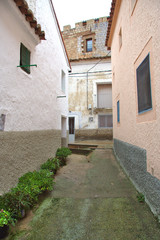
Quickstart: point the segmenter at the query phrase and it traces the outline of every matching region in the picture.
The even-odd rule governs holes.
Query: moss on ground
[[[160,240],[160,226],[148,207],[145,203],[139,203],[136,197],[137,193],[133,186],[125,175],[115,159],[111,149],[105,150],[97,150],[93,153],[89,163],[82,156],[82,161],[77,161],[75,165],[72,165],[72,161],[76,161],[75,156],[71,156],[71,161],[56,178],[56,187],[52,194],[40,204],[39,208],[35,212],[33,218],[29,225],[31,227],[8,239],[11,240]],[[90,167],[85,166],[90,163]]]

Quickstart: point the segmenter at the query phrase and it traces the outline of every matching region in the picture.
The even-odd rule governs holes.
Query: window
[[[92,50],[92,39],[87,39],[86,42],[86,52],[91,52]]]
[[[119,50],[121,48],[122,44],[122,28],[120,28],[119,35]]]
[[[118,99],[117,104],[117,122],[120,123],[120,103]]]
[[[110,84],[98,84],[97,87],[97,107],[100,108],[110,108],[111,110],[112,106],[112,85]]]
[[[65,94],[65,74],[63,70],[62,69],[61,76],[61,89]]]
[[[138,109],[138,113],[140,113],[150,109],[152,109],[152,105],[151,88],[150,70],[150,60],[149,53],[139,66],[136,71],[137,79],[137,85]]]
[[[20,49],[20,66],[22,66],[21,68],[26,72],[29,74],[30,72],[30,52],[21,42]]]
[[[113,126],[112,115],[110,114],[111,115],[107,114],[109,115],[98,115],[98,124],[99,128],[112,128]]]
[[[85,22],[84,20],[82,23],[83,26],[86,26],[87,24],[86,20]]]

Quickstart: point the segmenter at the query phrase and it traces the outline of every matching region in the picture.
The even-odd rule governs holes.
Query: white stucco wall
[[[111,76],[111,64],[110,59],[104,59],[100,61],[101,60],[98,59],[94,60],[90,60],[71,62],[72,68],[72,72],[70,76],[69,77],[69,105],[70,115],[74,116],[75,118],[75,127],[76,129],[83,128],[91,129],[98,128],[98,114],[94,112],[94,110],[97,106],[97,84],[108,83],[112,83]],[[90,69],[88,76],[88,106],[91,106],[91,109],[87,109],[87,71]],[[89,117],[93,117],[93,121],[89,123]],[[108,72],[94,73],[101,71],[109,71]],[[92,74],[89,73],[92,72]]]
[[[37,1],[36,12],[34,12],[34,7],[31,0],[29,7],[33,7],[33,11],[37,19],[45,33],[46,39],[38,43],[38,39],[30,25],[26,22],[25,17],[21,13],[14,2],[9,0],[0,1],[0,37],[1,41],[0,48],[1,55],[0,56],[0,115],[5,114],[6,118],[4,131],[25,131],[36,130],[57,129],[61,129],[61,116],[67,116],[68,110],[68,95],[66,91],[67,98],[58,98],[56,97],[64,94],[61,90],[61,71],[63,70],[66,75],[66,90],[68,89],[68,67],[65,52],[55,18],[54,13],[52,12],[49,0],[45,0]],[[20,43],[23,43],[31,52],[31,64],[37,64],[37,68],[32,66],[30,75],[26,73],[21,69],[16,66],[19,65],[20,57]]]
[[[160,143],[159,139],[160,129],[160,83],[159,79],[160,73],[160,47],[159,43],[160,35],[160,19],[159,15],[160,9],[160,1],[154,0],[153,1],[147,0],[138,0],[136,4],[133,13],[131,7],[131,1],[123,0],[120,9],[111,47],[112,49],[113,91],[113,118],[114,122],[113,126],[114,132],[114,138],[124,141],[142,148],[146,149],[147,153],[147,168],[150,173],[159,178],[160,178]],[[136,69],[143,60],[150,52],[151,86],[152,94],[152,110],[139,114],[137,108],[137,96]],[[120,124],[117,123],[117,101],[120,100]],[[120,49],[119,45],[119,35],[120,27],[122,30],[122,45]]]

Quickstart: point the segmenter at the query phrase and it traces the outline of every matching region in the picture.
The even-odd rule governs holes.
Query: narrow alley
[[[144,203],[140,203],[137,199],[137,192],[134,187],[117,162],[113,153],[112,144],[107,142],[107,144],[101,144],[93,153],[88,156],[73,154],[68,158],[67,165],[60,169],[55,180],[55,187],[53,191],[41,204],[39,208],[35,212],[32,221],[28,225],[22,221],[19,224],[19,228],[22,231],[14,237],[7,239],[24,240],[153,240],[160,240],[160,229],[159,224],[151,212],[148,206]]]

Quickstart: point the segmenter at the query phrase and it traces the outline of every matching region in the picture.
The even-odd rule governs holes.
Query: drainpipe
[[[87,111],[88,109],[88,74],[91,69],[92,69],[102,61],[104,59],[100,59],[96,64],[87,71],[87,77],[86,75],[87,81],[86,86],[87,84],[86,88],[87,92]],[[110,50],[106,56],[107,57],[111,52]]]
[[[100,62],[104,59],[100,59],[96,64],[87,71],[87,82],[86,86],[87,94],[87,111],[88,109],[88,74],[90,70],[94,68],[98,63],[99,65],[99,61]]]

